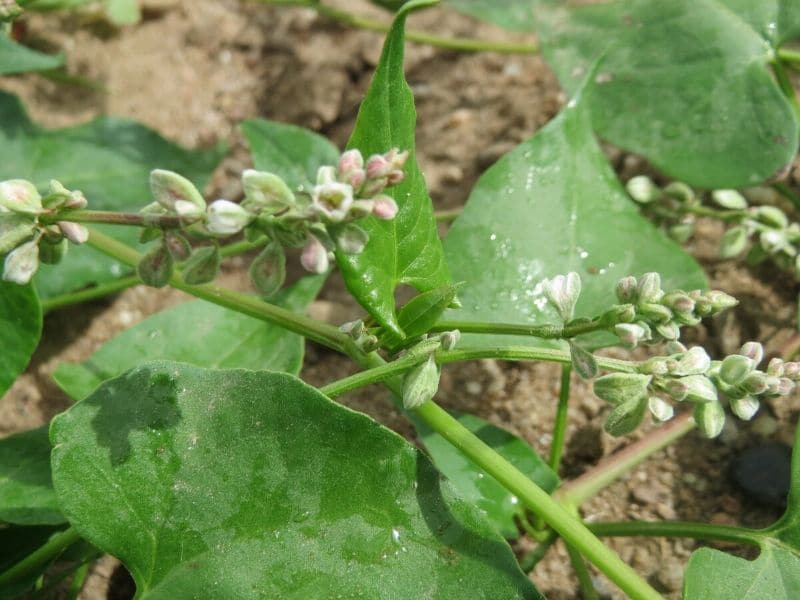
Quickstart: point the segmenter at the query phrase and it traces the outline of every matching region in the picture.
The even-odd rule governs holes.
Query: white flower
[[[239,232],[251,222],[254,217],[246,210],[239,205],[224,199],[220,199],[215,201],[209,205],[207,213],[208,217],[207,226],[208,231],[214,234],[222,236],[232,235]]]

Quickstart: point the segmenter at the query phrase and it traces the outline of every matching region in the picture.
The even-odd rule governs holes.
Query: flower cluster
[[[672,402],[688,402],[692,404],[697,425],[706,436],[715,437],[721,433],[725,420],[724,401],[735,415],[747,421],[755,415],[763,398],[785,396],[793,392],[800,377],[800,363],[783,361],[777,358],[771,360],[765,371],[758,370],[758,365],[763,359],[763,349],[760,343],[749,342],[742,346],[738,354],[731,355],[720,361],[712,361],[704,349],[697,347],[688,349],[678,342],[671,342],[668,346],[669,355],[651,358],[640,365],[637,373],[613,373],[598,378],[594,384],[594,393],[614,406],[605,424],[605,429],[614,435],[626,434],[637,427],[648,409],[657,421],[670,420],[675,412]]]
[[[356,149],[342,153],[337,166],[323,166],[318,169],[316,185],[293,190],[276,174],[247,169],[242,176],[245,199],[239,204],[221,198],[207,205],[199,192],[190,181],[175,173],[163,170],[152,171],[150,182],[155,202],[142,209],[146,215],[178,217],[190,234],[210,238],[228,237],[243,231],[248,238],[254,240],[265,237],[269,240],[265,248],[251,266],[251,278],[258,289],[267,296],[279,289],[285,277],[285,247],[302,248],[301,263],[306,270],[316,273],[327,272],[334,249],[349,254],[358,254],[363,250],[369,239],[368,233],[353,221],[371,215],[379,219],[390,220],[396,216],[398,207],[394,200],[382,192],[388,187],[400,183],[404,176],[403,167],[409,154],[395,149],[365,159]],[[157,267],[168,261],[167,252],[162,250],[151,254],[150,262]],[[153,283],[150,273],[158,269],[139,269],[145,279]]]
[[[748,258],[752,264],[769,257],[781,268],[800,276],[800,223],[790,222],[784,211],[773,205],[750,206],[746,198],[736,190],[722,189],[712,191],[709,195],[714,207],[703,205],[703,198],[682,182],[674,182],[661,189],[646,176],[637,176],[629,180],[626,187],[632,198],[642,204],[657,203],[679,222],[670,226],[670,233],[680,242],[686,242],[693,234],[695,215],[715,217],[734,225],[726,231],[721,240],[719,251],[721,258],[733,258],[743,253],[750,246]]]
[[[58,181],[51,181],[46,195],[42,196],[31,182],[18,179],[0,182],[0,256],[5,255],[2,273],[2,280],[26,285],[36,272],[40,263],[53,264],[60,262],[68,248],[68,241],[78,245],[88,240],[88,232],[84,226],[64,220],[48,224],[40,223],[40,217],[56,215],[63,210],[83,208],[88,204],[81,191],[69,191]]]

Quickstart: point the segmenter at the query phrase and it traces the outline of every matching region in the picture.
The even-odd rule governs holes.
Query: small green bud
[[[771,229],[761,233],[759,237],[759,242],[764,251],[771,255],[777,254],[781,252],[785,252],[793,256],[795,252],[786,235],[784,230],[775,230]]]
[[[68,240],[62,237],[60,240],[54,243],[48,241],[42,240],[39,245],[39,259],[42,264],[54,265],[60,263],[63,258],[66,254],[68,250]]]
[[[284,180],[276,174],[249,169],[244,171],[242,177],[245,199],[242,204],[246,209],[258,214],[263,212],[269,214],[279,213],[294,206],[296,202],[294,194]]]
[[[31,217],[22,214],[6,212],[0,212],[0,256],[9,252],[26,240],[33,236],[36,228],[35,222]]]
[[[207,213],[207,222],[206,227],[209,232],[218,236],[227,236],[237,234],[243,229],[254,219],[254,215],[238,204],[224,199],[217,199],[208,206]]]
[[[460,339],[461,335],[460,330],[454,330],[445,332],[440,335],[440,340],[442,349],[446,350],[450,350],[454,349]]]
[[[755,215],[758,220],[768,225],[779,228],[785,228],[788,224],[788,219],[785,213],[780,209],[774,206],[765,205],[767,206],[761,206],[755,209]]]
[[[744,251],[748,240],[748,235],[746,229],[740,226],[736,226],[726,231],[721,240],[719,253],[720,257],[725,259],[737,256]]]
[[[630,398],[614,406],[606,419],[604,426],[605,431],[611,435],[616,437],[624,435],[629,433],[636,429],[641,423],[648,406],[648,399],[644,396],[636,398]]]
[[[746,397],[730,400],[730,406],[732,411],[736,416],[745,421],[751,420],[757,412],[760,406],[759,400],[751,396],[746,396]]]
[[[611,321],[615,323],[632,323],[636,317],[636,307],[632,304],[622,304],[612,307],[606,314]]]
[[[150,186],[153,197],[160,205],[169,211],[175,212],[175,203],[180,200],[192,203],[203,210],[207,207],[202,196],[193,183],[186,178],[174,172],[167,170],[157,169],[150,172]]]
[[[654,419],[659,422],[664,422],[673,418],[674,414],[674,409],[672,405],[661,398],[652,395],[648,400],[648,407]]]
[[[137,272],[143,283],[152,287],[159,288],[166,286],[173,273],[174,263],[172,256],[164,244],[160,243],[148,252],[139,263],[137,267]]]
[[[645,398],[648,388],[653,376],[643,374],[621,373],[612,373],[602,376],[594,381],[593,389],[596,396],[612,404],[617,405],[631,398]]]
[[[687,391],[686,400],[697,403],[717,402],[717,390],[712,381],[707,377],[703,375],[691,375],[682,378],[679,380],[687,386]]]
[[[621,323],[614,326],[614,333],[618,336],[624,347],[631,349],[636,348],[639,343],[643,341],[647,341],[650,337],[650,333],[649,328],[646,329],[637,323]]]
[[[749,206],[744,196],[737,191],[732,189],[721,189],[719,190],[714,190],[711,194],[712,200],[720,207],[732,210],[744,210]]]
[[[211,245],[196,249],[187,260],[181,271],[182,277],[187,284],[194,285],[206,283],[213,281],[219,272],[221,261],[221,257],[217,245]]]
[[[750,341],[745,343],[739,350],[740,355],[750,358],[753,362],[754,366],[760,364],[764,356],[764,351],[762,343]]]
[[[710,302],[712,314],[716,314],[734,306],[738,305],[738,300],[731,296],[723,292],[716,290],[711,290],[706,295],[706,297]]]
[[[648,204],[658,199],[661,195],[661,191],[649,177],[641,175],[631,178],[626,184],[626,189],[631,197],[637,202],[643,204]]]
[[[748,394],[758,395],[764,393],[768,388],[768,377],[766,374],[759,371],[753,371],[744,378],[740,385],[741,388]]]
[[[725,383],[731,386],[735,386],[742,382],[747,375],[752,371],[755,365],[754,361],[746,356],[738,355],[730,355],[723,360],[720,367],[719,378]]]
[[[777,357],[775,357],[769,361],[766,371],[767,375],[777,377],[783,376],[785,371],[785,364],[783,360]]]
[[[571,272],[565,275],[556,275],[551,279],[544,281],[544,293],[550,303],[554,307],[565,322],[569,321],[573,318],[575,306],[580,295],[581,289],[581,282],[580,277],[576,272]]]
[[[356,341],[356,346],[365,353],[369,353],[374,351],[379,348],[379,339],[374,335],[370,334],[366,334],[359,337]]]
[[[26,180],[18,179],[13,179],[0,182],[0,211],[5,210],[20,214],[39,215],[42,211],[41,197],[36,188],[32,183]]]
[[[649,359],[640,365],[638,370],[642,373],[654,375],[666,375],[669,371],[671,361],[665,357],[657,356]]]
[[[574,369],[582,379],[591,379],[597,375],[598,369],[597,361],[592,353],[581,347],[570,339],[569,344],[571,360]]]
[[[407,373],[404,379],[402,393],[404,409],[413,410],[432,399],[438,390],[440,374],[440,370],[434,359],[432,353],[426,361],[416,367]]]
[[[673,321],[671,321],[664,323],[659,323],[655,325],[655,330],[664,340],[675,341],[679,339],[680,335],[680,326]]]
[[[681,202],[686,202],[686,203],[694,201],[695,195],[692,189],[687,184],[678,181],[674,181],[667,185],[663,190],[664,193],[672,198]]]
[[[638,281],[637,287],[638,303],[656,303],[660,301],[664,294],[661,288],[661,279],[659,274],[655,272],[649,272],[641,276]]]
[[[689,392],[689,385],[681,379],[669,379],[663,385],[664,391],[672,398],[677,401],[685,401]]]
[[[338,328],[344,333],[348,335],[353,339],[358,339],[365,331],[365,326],[363,321],[359,319],[355,321],[345,323]]]
[[[28,284],[39,267],[39,250],[37,240],[32,240],[18,246],[5,257],[2,280],[23,285]]]
[[[87,242],[89,238],[89,232],[87,228],[81,224],[68,221],[60,221],[56,224],[64,237],[74,244],[79,245]]]
[[[637,279],[632,276],[626,276],[619,280],[616,286],[615,292],[618,299],[621,303],[636,303],[638,299],[637,290]]]
[[[286,259],[284,251],[281,245],[274,241],[271,241],[250,265],[249,272],[250,278],[255,287],[263,296],[268,298],[276,293],[282,286],[285,280],[286,272]]]
[[[341,227],[336,235],[336,244],[339,250],[345,254],[352,255],[360,254],[364,249],[369,239],[369,234],[362,228],[352,223],[348,223]]]
[[[655,303],[648,302],[646,303],[642,303],[638,305],[638,311],[641,316],[656,322],[666,323],[673,319],[673,312],[665,306]]]
[[[711,360],[704,348],[696,346],[680,354],[677,358],[676,365],[669,371],[671,375],[678,376],[697,375],[705,373],[711,365]]]
[[[785,362],[782,375],[787,378],[791,380],[796,382],[800,377],[800,362]]]
[[[694,408],[694,419],[700,429],[707,438],[716,438],[722,431],[725,421],[725,413],[722,406],[718,401],[696,404]]]
[[[695,232],[695,224],[692,222],[682,222],[671,226],[668,231],[671,238],[680,244],[684,244],[691,239]]]
[[[196,204],[185,200],[177,200],[174,204],[174,211],[181,219],[182,223],[186,224],[193,223],[202,219],[205,214],[205,210]]]

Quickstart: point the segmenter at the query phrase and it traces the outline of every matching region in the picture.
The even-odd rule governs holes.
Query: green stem
[[[800,64],[800,51],[782,48],[777,50],[777,57],[782,61],[789,63],[796,63]]]
[[[582,556],[572,544],[565,544],[572,566],[578,580],[581,593],[581,600],[599,600],[599,595],[593,583],[591,576]]]
[[[579,506],[584,502],[615,481],[654,453],[662,449],[694,428],[695,424],[689,411],[675,417],[671,421],[650,433],[648,436],[612,455],[576,479],[565,484],[554,495],[568,505]]]
[[[171,286],[197,297],[219,305],[280,326],[321,344],[342,352],[350,340],[348,336],[333,326],[319,322],[281,307],[270,304],[256,297],[228,290],[212,284],[192,285],[186,284],[177,273],[169,280]],[[134,267],[138,264],[142,257],[138,252],[109,236],[94,230],[90,230],[89,245],[125,264]]]
[[[47,298],[41,301],[42,310],[44,314],[68,306],[91,300],[99,299],[142,283],[137,275],[129,275],[116,280],[81,290]],[[223,246],[220,250],[220,255],[224,258],[240,254],[263,246],[266,242],[266,237],[256,242],[241,241]]]
[[[427,355],[410,354],[394,361],[363,371],[336,381],[321,388],[322,393],[330,398],[335,398],[349,391],[375,383],[384,381],[392,377],[408,370],[427,359]]]
[[[450,222],[455,220],[463,212],[463,208],[459,207],[459,208],[435,211],[434,215],[436,222]]]
[[[682,212],[704,217],[708,217],[726,222],[735,221],[739,221],[748,216],[748,212],[744,210],[721,210],[706,206],[698,205],[690,205],[681,207]]]
[[[406,31],[405,37],[408,41],[448,49],[467,52],[489,51],[506,54],[536,54],[539,50],[537,45],[530,43],[514,43],[464,38],[443,37],[418,31]],[[314,9],[321,15],[329,19],[350,27],[383,33],[387,33],[390,28],[390,24],[380,21],[352,14],[312,0],[258,0],[262,3],[272,4],[302,6]]]
[[[523,556],[519,563],[522,570],[529,574],[544,557],[550,548],[558,539],[558,535],[554,532],[550,530],[545,538],[534,548],[529,552]]]
[[[783,93],[793,108],[797,118],[800,122],[800,101],[798,101],[797,95],[788,74],[785,69],[782,60],[779,58],[772,62],[773,71],[777,82]]]
[[[437,361],[442,364],[487,358],[512,361],[544,361],[565,364],[571,364],[571,357],[568,351],[549,348],[544,348],[520,346],[488,346],[483,348],[467,349],[461,349],[439,352],[437,356]],[[597,356],[596,360],[600,369],[608,371],[632,373],[638,372],[638,363],[630,361]]]
[[[596,535],[603,537],[629,537],[633,536],[690,538],[698,540],[712,540],[732,542],[751,545],[760,545],[764,537],[762,533],[756,530],[731,526],[692,522],[671,521],[659,522],[631,521],[629,522],[609,522],[587,523],[587,527]]]
[[[186,223],[180,217],[172,215],[162,215],[91,210],[71,210],[60,212],[56,215],[43,214],[39,218],[40,223],[50,223],[60,221],[66,221],[78,223],[89,223],[172,229],[184,227]]]
[[[602,320],[594,320],[590,322],[580,322],[575,324],[562,326],[553,324],[535,325],[466,321],[439,321],[431,328],[429,332],[442,332],[457,329],[462,333],[480,333],[498,335],[513,335],[535,337],[546,339],[566,339],[585,334],[607,329],[610,325]]]
[[[597,538],[577,519],[549,495],[441,408],[431,401],[418,408],[415,413],[424,420],[426,424],[441,435],[508,490],[519,498],[522,503],[551,526],[567,543],[571,544],[626,593],[633,599],[658,599],[662,597],[612,550],[606,546]]]
[[[561,374],[559,400],[557,408],[550,454],[549,464],[553,471],[558,474],[564,447],[568,417],[568,409],[570,393],[571,373],[571,364],[563,364]]]
[[[80,534],[72,527],[55,534],[43,545],[23,559],[2,573],[0,573],[0,589],[35,572],[44,565],[53,560],[67,548],[81,539]]]

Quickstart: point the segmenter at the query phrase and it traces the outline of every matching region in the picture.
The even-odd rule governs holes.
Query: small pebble
[[[729,477],[744,493],[749,499],[759,503],[777,507],[784,507],[789,490],[791,474],[791,447],[778,441],[746,449],[735,457],[730,466]]]

